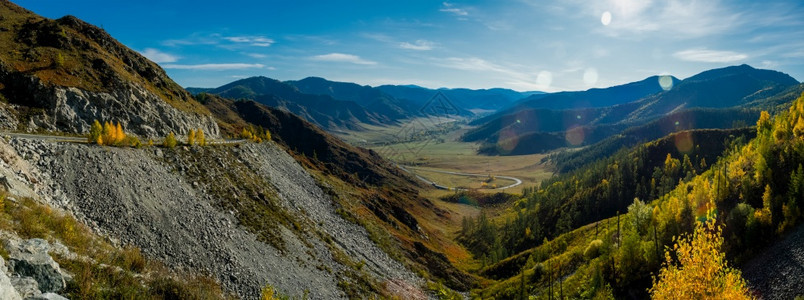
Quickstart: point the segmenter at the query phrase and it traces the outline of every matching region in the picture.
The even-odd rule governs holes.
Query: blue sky
[[[682,79],[708,69],[746,63],[755,67],[779,70],[804,81],[804,4],[801,0],[774,1],[665,0],[463,1],[150,1],[88,1],[16,0],[18,4],[50,19],[70,14],[103,28],[123,43],[158,63],[182,86],[215,87],[245,77],[261,75],[282,80],[293,80],[311,76],[370,85],[393,84],[415,84],[427,87],[510,88],[517,90],[578,90],[622,84],[658,74],[672,74]]]

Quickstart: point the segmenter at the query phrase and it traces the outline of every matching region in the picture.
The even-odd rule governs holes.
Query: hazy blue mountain
[[[404,99],[417,104],[422,105],[439,92],[446,96],[450,102],[462,110],[484,109],[485,110],[497,110],[508,106],[525,97],[536,94],[544,94],[537,91],[525,92],[520,92],[508,89],[498,88],[473,90],[460,88],[456,89],[430,89],[412,85],[384,85],[376,88],[398,99]]]
[[[477,128],[466,133],[462,139],[466,141],[485,141],[485,153],[495,153],[496,149],[504,149],[494,144],[517,142],[516,154],[543,152],[564,146],[589,145],[633,127],[637,127],[672,113],[685,111],[692,108],[709,108],[714,110],[688,112],[686,116],[697,116],[703,113],[710,117],[718,115],[717,110],[728,108],[766,108],[792,99],[799,82],[786,74],[776,71],[756,69],[747,65],[741,65],[706,71],[681,81],[675,82],[670,90],[650,94],[638,100],[612,106],[557,110],[531,107],[540,105],[562,93],[546,95],[539,99],[526,99],[511,109],[474,121]],[[652,81],[658,81],[658,77],[651,77],[640,82],[594,91],[564,93],[563,98],[568,101],[584,98],[578,94],[588,93],[613,94],[614,90],[631,87],[646,93]],[[731,121],[707,127],[708,122],[697,122],[683,129],[712,128],[723,128],[732,123],[744,124],[745,118],[731,118],[720,116]],[[569,130],[583,135],[581,143],[557,143],[557,137],[567,137]]]
[[[338,100],[328,95],[315,95],[303,93],[293,86],[267,77],[252,77],[233,82],[208,91],[210,93],[233,99],[251,99],[268,106],[287,110],[325,129],[348,129],[357,130],[361,129],[360,123],[380,125],[394,121],[390,118],[370,111],[353,101]]]

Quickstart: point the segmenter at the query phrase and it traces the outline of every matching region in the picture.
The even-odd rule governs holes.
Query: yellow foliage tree
[[[710,219],[709,221],[698,223],[692,236],[688,235],[679,239],[673,247],[678,259],[678,264],[674,263],[669,249],[665,254],[666,265],[660,270],[658,278],[654,278],[654,284],[650,290],[652,299],[752,299],[745,281],[738,270],[728,267],[725,254],[720,251],[723,240],[721,233],[721,227],[716,225],[714,219]]]
[[[104,123],[102,130],[101,136],[103,143],[101,144],[107,145],[112,143],[116,140],[115,136],[116,134],[116,130],[113,125],[109,122],[108,121]]]
[[[266,128],[265,133],[265,139],[266,141],[270,141],[272,137],[271,133]]]
[[[90,132],[88,139],[88,143],[93,143],[102,144],[101,135],[103,130],[102,126],[98,120],[94,120],[93,124],[91,125]]]
[[[177,144],[177,140],[176,142],[175,136],[173,132],[170,132],[166,137],[163,142],[163,146],[167,148],[174,148]]]
[[[771,209],[772,191],[769,185],[766,185],[765,190],[762,197],[763,201],[763,209],[757,209],[754,213],[756,221],[757,220],[762,224],[766,225],[770,225],[772,222],[772,213]]]
[[[206,146],[206,141],[203,130],[202,129],[198,129],[196,134],[196,138],[198,145],[202,146]]]
[[[191,146],[195,143],[196,137],[196,135],[195,130],[191,129],[188,134],[187,139],[187,144]]]
[[[119,145],[120,144],[126,139],[126,135],[123,130],[121,124],[118,122],[115,129],[115,139],[114,143]]]
[[[766,111],[761,111],[760,117],[757,122],[757,129],[758,133],[761,133],[767,130],[771,129],[772,124],[771,122],[769,113]]]

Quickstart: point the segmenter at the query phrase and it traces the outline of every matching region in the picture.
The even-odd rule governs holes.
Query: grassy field
[[[442,130],[423,139],[396,143],[393,137],[406,128],[407,123],[397,126],[380,127],[376,126],[367,126],[368,131],[338,133],[338,136],[355,145],[368,148],[376,151],[386,158],[403,165],[410,165],[425,169],[445,171],[454,171],[466,173],[500,175],[515,177],[523,181],[521,185],[507,192],[517,193],[524,187],[530,187],[537,186],[544,179],[549,178],[553,174],[548,165],[542,162],[546,154],[537,154],[513,156],[493,156],[477,155],[478,144],[459,141],[460,136],[470,128],[465,125],[457,125],[447,130]],[[426,177],[441,184],[442,181],[455,183],[443,185],[453,186],[473,184],[480,188],[480,178],[448,175],[429,172]],[[498,186],[503,186],[502,179],[498,179]]]

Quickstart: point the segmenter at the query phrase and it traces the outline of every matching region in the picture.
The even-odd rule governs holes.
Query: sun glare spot
[[[609,11],[605,11],[602,15],[600,20],[601,22],[604,26],[608,26],[610,23],[612,19],[612,16],[610,12]]]
[[[584,131],[582,127],[574,127],[566,131],[565,136],[566,141],[572,145],[575,146],[581,145],[584,141],[585,137],[585,135]]]
[[[598,73],[596,69],[594,68],[590,68],[586,69],[583,75],[583,79],[586,84],[590,86],[594,86],[597,82],[598,78]]]
[[[538,85],[544,89],[548,89],[552,82],[552,73],[548,71],[542,71],[538,73],[537,78],[536,80]]]
[[[577,115],[576,118],[579,120],[582,118],[581,115]]]
[[[673,86],[673,81],[671,76],[667,75],[663,75],[658,77],[659,84],[664,91],[671,89]]]
[[[681,132],[675,135],[674,141],[678,151],[682,153],[690,153],[694,145],[694,142],[690,133],[691,132],[685,131],[687,132]]]

